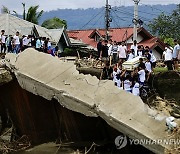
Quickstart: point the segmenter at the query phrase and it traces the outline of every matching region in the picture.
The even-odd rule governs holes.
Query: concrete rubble
[[[66,62],[62,61],[57,58],[50,55],[38,52],[33,49],[28,49],[18,55],[10,54],[6,54],[6,65],[15,75],[21,87],[26,90],[32,93],[43,97],[48,100],[56,99],[62,106],[68,109],[91,117],[95,117],[99,116],[103,119],[112,127],[123,133],[133,139],[146,139],[150,140],[167,139],[169,135],[165,131],[166,127],[165,125],[165,121],[160,121],[156,120],[150,116],[146,113],[147,108],[139,97],[133,95],[124,91],[120,90],[114,86],[112,81],[100,81],[95,77],[90,75],[86,75],[80,74],[76,69],[75,65],[71,62]],[[156,153],[164,153],[164,150],[169,147],[160,143],[161,144],[144,144],[143,146]]]

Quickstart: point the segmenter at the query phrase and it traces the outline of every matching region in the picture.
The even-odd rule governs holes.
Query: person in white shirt
[[[49,51],[51,48],[51,43],[49,39],[50,38],[47,38],[48,44],[47,43],[48,49]]]
[[[138,56],[141,56],[142,58],[143,54],[141,45],[138,45],[138,51],[137,52]]]
[[[150,52],[149,54],[151,55],[150,61],[152,64],[152,69],[156,67],[156,62],[157,60],[153,53]]]
[[[118,47],[118,51],[119,59],[123,60],[122,61],[123,63],[126,59],[127,57],[126,53],[127,55],[127,47],[125,46],[125,42],[121,42],[123,43]]]
[[[22,41],[22,45],[23,49],[24,50],[29,47],[31,46],[31,36],[29,35],[27,36],[25,36]]]
[[[112,54],[113,48],[112,50],[113,45],[113,41],[110,39],[107,45],[108,47],[108,55],[109,57],[112,56],[113,52]]]
[[[152,68],[151,63],[149,59],[147,59],[147,61],[145,63],[146,70],[149,72],[152,72]]]
[[[137,42],[138,41],[134,40],[133,44],[132,44],[130,49],[133,49],[134,51],[134,56],[137,57],[138,56],[138,52],[136,51],[138,51],[138,47]]]
[[[139,81],[140,85],[144,85],[145,79],[146,79],[145,76],[145,70],[143,68],[139,67],[139,69],[140,69],[138,73],[139,75]]]
[[[6,52],[6,36],[3,34],[5,34],[5,30],[1,30],[1,53],[5,52],[4,53]],[[3,52],[3,50],[4,50],[4,51]]]
[[[127,61],[128,61],[134,58],[134,56],[131,49],[130,51],[129,49],[127,57]]]
[[[115,40],[112,46],[113,59],[112,59],[114,64],[117,63],[118,59],[117,51],[118,49],[118,45],[116,41]]]
[[[163,53],[163,57],[164,61],[167,66],[168,70],[173,70],[172,63],[172,50],[170,48],[166,47],[165,46],[165,51]]]
[[[180,45],[179,45],[177,40],[174,40],[174,43],[175,45],[173,49],[173,54],[174,68],[176,70],[178,70],[178,55],[180,51]]]
[[[20,43],[19,36],[19,32],[17,31],[15,36],[13,38],[13,46],[14,44],[13,52],[17,54],[19,53],[20,49]]]
[[[147,73],[147,81],[148,81],[151,75],[152,69],[151,63],[149,58],[147,58],[147,62],[146,60],[145,65]]]
[[[130,80],[130,75],[127,75],[125,80],[124,83],[124,90],[128,92],[131,92],[131,88],[132,82]]]
[[[113,80],[115,84],[117,81],[117,66],[114,66],[113,71]]]
[[[140,94],[140,89],[139,91],[140,86],[138,82],[139,81],[135,81],[135,83],[132,89],[132,94],[136,96],[139,96]]]

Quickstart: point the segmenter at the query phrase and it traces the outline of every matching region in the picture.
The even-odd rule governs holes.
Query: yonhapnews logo
[[[115,144],[117,149],[121,149],[124,148],[127,144],[127,136],[123,135],[119,135],[121,136],[117,136],[115,140]]]
[[[167,139],[147,139],[149,138],[141,139],[131,139],[126,137],[128,136],[124,135],[119,135],[121,136],[117,136],[115,139],[115,144],[117,149],[121,149],[125,147],[128,143],[131,145],[156,145],[160,144],[169,145],[180,145],[180,139],[175,139],[171,138]]]

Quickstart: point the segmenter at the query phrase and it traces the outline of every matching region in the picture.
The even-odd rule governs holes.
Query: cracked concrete
[[[33,49],[28,49],[21,53],[17,56],[13,54],[6,54],[6,66],[10,68],[13,73],[15,74],[20,86],[24,89],[32,93],[43,97],[48,100],[55,99],[64,107],[68,109],[73,111],[78,112],[87,116],[95,117],[99,116],[104,119],[107,123],[119,131],[125,134],[133,139],[147,139],[152,140],[163,139],[167,138],[167,133],[164,131],[166,127],[164,121],[158,121],[149,116],[145,109],[144,104],[140,98],[117,88],[114,86],[112,81],[100,81],[95,77],[88,75],[79,74],[75,66],[72,62],[64,62],[50,55],[38,52]],[[155,153],[164,153],[165,148],[169,148],[167,145],[157,144],[150,145],[150,144],[142,145]]]

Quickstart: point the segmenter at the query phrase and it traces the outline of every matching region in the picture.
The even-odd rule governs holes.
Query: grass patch
[[[168,71],[167,67],[156,67],[155,69],[154,67],[154,72],[155,74],[159,73],[166,72]],[[178,72],[180,72],[180,68],[179,67]]]
[[[166,72],[168,71],[167,67],[156,67],[155,69],[154,67],[154,72],[155,74],[159,73]]]

